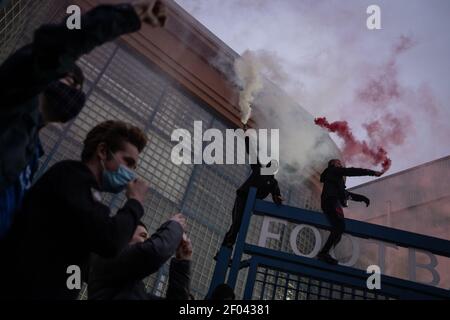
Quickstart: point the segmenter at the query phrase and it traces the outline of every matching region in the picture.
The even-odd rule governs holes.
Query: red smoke
[[[350,110],[359,111],[363,106],[367,110],[373,110],[369,114],[371,119],[363,125],[368,137],[368,141],[360,141],[356,139],[345,121],[340,121],[329,124],[325,118],[319,118],[315,120],[316,124],[335,133],[344,140],[343,155],[349,160],[358,162],[363,161],[369,161],[375,165],[381,164],[384,171],[389,169],[391,162],[384,147],[403,145],[406,139],[412,132],[412,119],[410,113],[412,103],[425,109],[430,103],[432,95],[429,90],[412,90],[400,82],[397,62],[400,56],[417,44],[411,37],[401,35],[393,45],[388,60],[374,68],[364,69],[363,77],[354,94],[354,101],[349,104]]]
[[[397,55],[402,53],[410,49],[416,44],[414,40],[410,37],[409,36],[401,35],[399,38],[398,42],[393,46],[393,53]]]
[[[371,142],[371,145],[402,145],[405,141],[407,136],[406,132],[410,130],[411,122],[409,117],[398,117],[390,113],[387,113],[377,120],[364,124],[363,125]]]
[[[385,109],[389,104],[400,101],[404,98],[405,93],[405,89],[400,82],[398,78],[398,72],[397,61],[400,55],[415,46],[415,41],[410,37],[402,35],[392,48],[390,58],[385,63],[378,67],[378,70],[374,73],[370,72],[368,77],[359,89],[357,89],[356,95],[357,101],[371,105],[378,108]]]
[[[315,124],[331,132],[335,133],[344,140],[344,146],[343,151],[344,157],[348,160],[359,158],[363,156],[371,161],[373,165],[381,164],[385,173],[391,166],[391,160],[388,158],[386,150],[381,147],[372,147],[365,141],[360,141],[356,139],[346,121],[337,121],[330,124],[325,117],[314,119]],[[371,130],[375,130],[379,124],[374,124]]]
[[[400,86],[397,79],[397,71],[394,64],[390,64],[385,65],[382,73],[376,77],[367,80],[367,82],[363,88],[358,89],[356,96],[359,101],[374,106],[378,108],[385,108],[389,103],[397,101],[401,98],[402,94]]]

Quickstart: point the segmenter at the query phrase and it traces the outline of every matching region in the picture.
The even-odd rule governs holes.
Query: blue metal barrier
[[[231,266],[227,279],[228,262],[232,253],[231,249],[224,247],[220,249],[215,269],[208,293],[209,297],[216,286],[226,282],[230,287],[235,288],[243,254],[251,255],[248,264],[248,271],[243,298],[252,299],[258,268],[269,268],[278,272],[289,273],[302,277],[315,278],[313,285],[308,282],[307,286],[315,286],[322,281],[333,285],[337,284],[351,288],[353,295],[355,290],[362,291],[361,297],[369,295],[366,283],[368,275],[365,271],[339,265],[333,266],[318,260],[256,246],[245,243],[247,233],[252,215],[269,216],[289,221],[294,223],[311,225],[323,229],[330,229],[331,225],[322,213],[288,206],[280,206],[273,203],[256,199],[256,189],[251,188],[248,196],[241,226],[234,250]],[[396,244],[400,246],[424,250],[445,257],[450,257],[450,241],[414,233],[362,222],[350,219],[345,219],[346,233],[361,238],[369,238]],[[445,289],[384,275],[381,275],[382,290],[377,290],[377,294],[385,299],[450,299],[450,291]],[[322,296],[319,294],[310,294],[308,290],[304,290],[304,296]]]

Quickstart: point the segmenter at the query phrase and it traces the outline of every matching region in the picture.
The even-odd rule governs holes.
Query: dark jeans
[[[338,244],[341,239],[343,233],[345,229],[345,224],[343,210],[341,204],[337,198],[325,198],[327,199],[322,199],[321,204],[322,210],[332,226],[331,232],[329,237],[321,251],[321,253],[328,253],[330,249]]]
[[[236,241],[239,230],[241,226],[243,215],[245,209],[246,199],[245,197],[237,196],[234,205],[232,213],[232,223],[229,229],[224,238],[222,245],[232,248]]]

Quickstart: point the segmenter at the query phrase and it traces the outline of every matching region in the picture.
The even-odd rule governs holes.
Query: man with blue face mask
[[[117,170],[113,171],[106,169],[104,162],[102,160],[102,166],[103,170],[102,177],[102,191],[117,194],[124,190],[128,183],[135,180],[136,175],[133,170],[127,168],[124,164],[120,164],[120,162],[112,152],[110,151],[111,156],[119,165]]]
[[[23,207],[18,213],[11,230],[0,249],[7,251],[6,258],[1,263],[8,268],[0,274],[0,283],[2,283],[2,294],[8,294],[6,298],[45,299],[77,299],[79,290],[69,290],[67,286],[68,273],[67,268],[74,264],[81,268],[82,277],[86,275],[89,257],[91,253],[107,258],[113,258],[125,247],[131,238],[144,212],[143,205],[148,188],[146,182],[137,178],[135,172],[139,156],[147,142],[146,134],[138,128],[120,121],[107,121],[98,125],[89,132],[85,140],[80,161],[65,160],[52,166],[33,186],[25,197]],[[100,202],[99,192],[117,193],[125,190],[127,200],[115,216],[111,216],[109,207]]]

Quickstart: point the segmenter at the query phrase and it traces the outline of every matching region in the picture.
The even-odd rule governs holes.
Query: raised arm
[[[78,58],[84,54],[88,53],[96,47],[101,45],[114,39],[121,35],[139,30],[141,26],[141,22],[133,6],[129,4],[122,4],[118,5],[101,5],[91,10],[82,16],[81,21],[81,29],[70,30],[66,27],[65,22],[57,25],[46,25],[36,30],[33,46],[37,67],[44,71],[56,72],[59,77],[70,69]]]
[[[252,171],[256,172],[260,172],[258,171],[262,166],[257,155],[256,154],[257,163],[255,164],[250,164]],[[250,138],[247,136],[245,136],[245,148],[247,155],[250,155]]]
[[[0,68],[0,97],[3,101],[0,105],[4,107],[13,106],[20,102],[30,98],[43,91],[49,83],[63,77],[72,70],[77,59],[95,48],[124,34],[134,32],[141,28],[141,20],[132,4],[121,4],[119,5],[101,5],[84,14],[81,19],[81,29],[68,30],[65,21],[59,24],[42,26],[35,32],[33,44],[24,47],[11,56],[7,60]]]
[[[169,300],[188,300],[190,292],[191,273],[192,245],[190,239],[186,238],[181,243],[177,251],[176,258],[172,259],[169,272],[169,281],[167,293],[166,298]]]
[[[161,226],[149,239],[141,243],[134,244],[122,252],[117,262],[117,266],[124,279],[142,279],[158,270],[176,251],[182,239],[183,229],[179,223],[174,221],[168,221]]]
[[[190,274],[191,262],[187,260],[172,259],[170,266],[169,273],[169,279],[168,288],[167,292],[166,299],[171,300],[189,300],[190,288],[191,275]]]
[[[381,174],[382,173],[373,170],[360,168],[356,168],[350,167],[351,168],[339,167],[333,167],[329,169],[333,172],[331,173],[342,176],[380,176]]]
[[[55,200],[59,203],[64,203],[64,206],[68,208],[68,217],[83,233],[82,235],[85,239],[85,243],[89,244],[90,250],[103,257],[114,257],[125,247],[135,231],[136,227],[144,212],[143,208],[140,202],[134,199],[128,200],[115,216],[111,217],[109,208],[98,201],[94,200],[90,186],[86,184],[86,179],[80,178],[80,171],[73,168],[73,166],[68,167],[66,163],[59,163],[49,170],[50,187]]]

